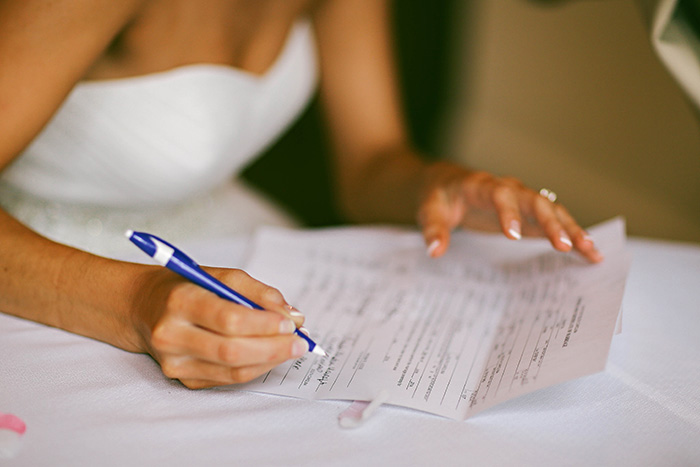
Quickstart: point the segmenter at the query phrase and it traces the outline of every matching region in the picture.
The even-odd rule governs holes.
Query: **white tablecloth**
[[[403,408],[383,406],[361,428],[350,430],[340,428],[336,416],[349,405],[344,401],[308,401],[233,390],[190,390],[164,377],[150,357],[128,353],[98,342],[0,314],[0,412],[15,414],[27,422],[21,448],[14,458],[0,460],[0,466],[50,466],[321,465],[455,465],[580,466],[600,465],[659,466],[700,465],[700,246],[635,239],[629,241],[634,258],[625,294],[623,332],[614,338],[606,371],[530,394],[488,410],[463,423]],[[235,265],[246,244],[242,241],[227,241],[215,246],[191,245],[185,249],[204,264]]]

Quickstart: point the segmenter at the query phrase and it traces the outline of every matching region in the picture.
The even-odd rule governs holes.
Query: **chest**
[[[197,0],[154,0],[117,34],[104,52],[95,62],[84,78],[86,80],[114,79],[155,73],[194,64],[212,64],[229,66],[261,77],[270,69],[282,51],[293,25],[302,17],[310,13],[311,0]]]
[[[311,25],[305,21],[298,21],[292,29],[281,52],[268,71],[260,76],[235,68],[213,64],[195,64],[133,77],[79,83],[41,133],[2,176],[0,181],[39,199],[58,200],[62,202],[116,206],[145,206],[177,203],[218,186],[247,164],[280,134],[302,110],[315,88],[316,78],[315,50]]]

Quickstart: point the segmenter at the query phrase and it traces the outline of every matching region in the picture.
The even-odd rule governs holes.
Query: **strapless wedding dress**
[[[116,257],[133,248],[122,235],[127,229],[147,231],[176,242],[250,232],[261,224],[294,225],[296,221],[234,176],[248,164],[279,136],[298,116],[310,99],[317,82],[317,64],[312,29],[306,21],[294,25],[277,60],[262,76],[221,65],[190,65],[163,72],[122,79],[80,82],[42,132],[0,176],[0,205],[28,226],[51,239],[102,255]]]

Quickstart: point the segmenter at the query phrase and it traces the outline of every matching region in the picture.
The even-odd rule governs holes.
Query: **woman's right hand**
[[[304,316],[287,303],[279,291],[256,280],[241,270],[206,268],[211,274],[263,307],[265,311],[251,309],[223,299],[163,268],[149,269],[148,278],[140,284],[138,296],[132,318],[141,342],[139,348],[148,353],[159,363],[163,372],[167,377],[180,380],[186,387],[194,389],[247,382],[263,374],[285,361],[303,356],[308,352],[308,343],[294,334],[295,328],[303,324]]]

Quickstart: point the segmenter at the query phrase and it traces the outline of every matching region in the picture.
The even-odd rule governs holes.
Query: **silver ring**
[[[557,200],[557,194],[553,191],[549,189],[545,188],[543,188],[539,190],[539,194],[550,201],[550,202],[555,203]]]

